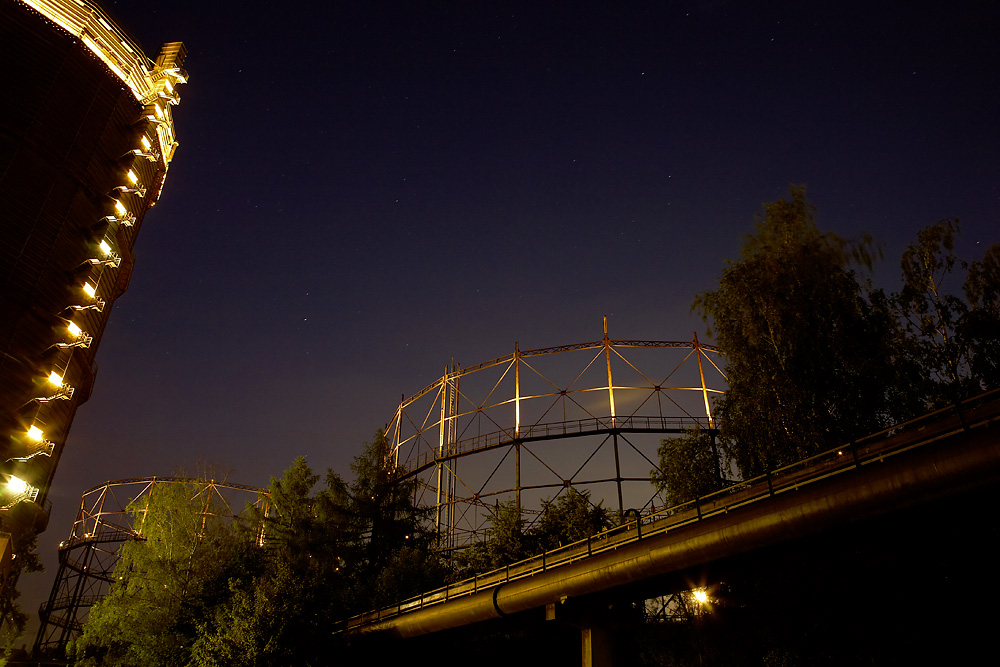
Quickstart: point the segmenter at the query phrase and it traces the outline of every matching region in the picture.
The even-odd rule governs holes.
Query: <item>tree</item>
[[[472,574],[486,572],[523,559],[530,555],[525,534],[526,523],[516,500],[512,499],[502,502],[497,502],[487,520],[489,524],[482,539],[464,550],[461,554],[459,565],[463,573]]]
[[[348,485],[334,471],[327,471],[323,485],[301,456],[280,478],[273,478],[265,499],[268,509],[248,508],[246,520],[232,524],[207,518],[203,500],[195,500],[194,487],[182,484],[160,485],[130,508],[142,539],[124,545],[115,573],[116,580],[108,595],[93,608],[83,635],[70,649],[81,665],[143,665],[174,664],[271,666],[327,664],[330,659],[332,627],[352,613],[369,610],[442,584],[449,571],[431,547],[430,534],[423,525],[426,512],[415,504],[415,482],[402,478],[400,469],[390,463],[388,442],[380,431],[351,465],[356,478]]]
[[[663,439],[658,450],[660,466],[651,472],[651,480],[659,493],[665,496],[668,505],[675,505],[684,503],[722,488],[724,483],[720,476],[720,463],[714,433],[696,428],[687,431],[679,437]]]
[[[954,252],[955,240],[959,232],[959,220],[951,219],[940,221],[921,230],[915,243],[909,245],[902,256],[901,265],[903,285],[899,293],[892,296],[892,303],[906,333],[901,347],[906,357],[923,370],[922,395],[930,407],[938,407],[1000,385],[1000,342],[1000,245],[989,248],[982,261],[969,263],[958,259]],[[949,283],[955,283],[955,269],[967,270],[961,295],[949,292]]]
[[[257,549],[263,564],[250,582],[231,581],[228,598],[200,623],[192,652],[195,663],[203,665],[254,665],[318,664],[329,652],[329,632],[334,623],[348,615],[347,592],[349,585],[344,558],[355,536],[351,531],[348,499],[343,481],[333,471],[328,471],[324,487],[314,494],[313,490],[320,478],[314,474],[304,458],[298,457],[280,479],[271,477],[266,512],[251,508],[248,528],[255,536],[260,535],[263,549]]]
[[[356,477],[347,488],[352,529],[357,538],[348,564],[355,588],[351,596],[360,606],[356,611],[365,611],[379,604],[392,603],[443,583],[447,570],[437,557],[432,555],[432,534],[426,527],[427,509],[416,504],[416,479],[403,477],[403,469],[392,462],[388,441],[381,429],[350,466]],[[424,564],[419,571],[413,571],[410,565],[417,556]],[[409,558],[399,556],[405,550]],[[403,576],[402,570],[408,571],[410,576]]]
[[[248,514],[253,525],[261,527],[263,544],[278,559],[288,563],[294,568],[303,570],[317,567],[317,563],[334,564],[342,562],[344,547],[352,540],[350,504],[346,486],[341,478],[331,470],[327,472],[324,487],[313,496],[313,490],[321,476],[313,473],[304,457],[298,457],[280,479],[271,478],[266,513],[254,508]]]
[[[488,519],[489,525],[483,540],[467,548],[461,557],[460,566],[464,573],[486,572],[549,550],[584,539],[612,526],[611,513],[600,504],[594,505],[590,500],[590,493],[586,491],[581,492],[571,487],[554,499],[543,499],[540,513],[532,526],[528,526],[515,499],[497,503]]]
[[[729,389],[716,408],[722,439],[744,476],[760,475],[765,469],[787,463],[878,429],[896,420],[906,408],[888,385],[895,385],[892,346],[896,326],[882,300],[869,300],[850,265],[871,266],[875,253],[869,240],[852,244],[833,234],[819,232],[803,189],[792,188],[791,198],[765,204],[754,234],[746,238],[739,261],[730,262],[721,275],[717,289],[698,295],[694,305],[714,332],[719,349],[726,355]]]
[[[1000,388],[1000,244],[991,246],[986,252],[983,260],[970,262],[963,290],[971,309],[959,324],[960,333],[969,348],[969,368],[971,377],[985,390]]]
[[[553,499],[542,500],[541,513],[536,525],[528,532],[535,553],[539,553],[581,540],[609,528],[612,524],[610,512],[599,503],[595,505],[591,502],[589,491],[577,491],[574,487],[570,487]]]
[[[14,644],[23,633],[28,617],[17,601],[20,595],[17,585],[21,574],[45,571],[37,552],[37,532],[32,528],[13,531],[11,548],[13,557],[10,569],[0,588],[0,645],[5,655],[9,656]],[[0,658],[0,665],[4,660]]]
[[[217,604],[229,595],[231,581],[251,578],[252,545],[241,537],[235,523],[207,517],[204,499],[196,495],[197,487],[186,484],[162,484],[154,487],[149,494],[133,503],[130,510],[141,539],[126,542],[114,571],[115,580],[108,594],[92,608],[82,636],[70,648],[80,665],[183,665],[188,661],[198,626]]]

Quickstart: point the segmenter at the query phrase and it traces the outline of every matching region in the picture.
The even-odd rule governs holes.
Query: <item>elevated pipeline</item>
[[[522,612],[684,571],[742,553],[956,493],[1000,482],[1000,428],[983,427],[951,435],[927,445],[864,465],[852,474],[839,475],[688,525],[568,565],[496,586],[478,593],[403,614],[366,626],[361,632],[382,632],[399,637],[414,637]]]

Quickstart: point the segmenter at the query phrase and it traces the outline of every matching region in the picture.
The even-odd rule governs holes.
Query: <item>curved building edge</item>
[[[77,407],[89,399],[97,371],[96,352],[115,300],[127,289],[133,266],[134,246],[146,213],[157,201],[177,145],[172,109],[180,102],[178,86],[188,80],[183,65],[187,50],[181,42],[166,43],[154,62],[93,2],[82,0],[16,0],[0,5],[0,59],[11,64],[5,102],[0,109],[0,203],[6,214],[0,234],[0,610],[5,624],[10,617],[21,562],[18,552],[29,548],[33,535],[47,528],[50,504],[47,497]]]

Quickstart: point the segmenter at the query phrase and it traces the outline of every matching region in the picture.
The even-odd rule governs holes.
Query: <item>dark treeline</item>
[[[427,510],[414,504],[416,481],[404,479],[389,461],[387,440],[380,432],[355,460],[350,483],[331,470],[322,479],[301,458],[270,485],[270,510],[236,521],[201,524],[200,507],[193,507],[182,485],[156,491],[137,512],[145,512],[144,540],[125,544],[110,593],[92,609],[82,636],[69,647],[79,665],[374,665],[394,658],[416,665],[460,654],[481,664],[579,664],[579,630],[551,624],[510,622],[398,643],[347,638],[332,631],[342,619],[582,538],[613,525],[612,515],[586,493],[566,489],[529,516],[512,501],[493,506],[485,540],[454,554],[438,554]],[[726,360],[729,391],[714,407],[719,433],[695,432],[663,442],[653,480],[668,502],[682,502],[732,482],[805,457],[1000,384],[1000,245],[989,248],[981,260],[967,262],[953,256],[958,221],[943,221],[922,230],[902,258],[902,288],[892,294],[876,288],[861,276],[879,254],[870,239],[852,243],[818,229],[803,190],[793,190],[790,198],[766,205],[738,260],[727,263],[716,288],[697,296],[694,307],[705,317]],[[941,616],[943,596],[958,595],[956,568],[983,565],[994,530],[976,532],[976,511],[955,522],[956,504],[939,504],[887,520],[693,572],[685,585],[649,589],[637,597],[665,595],[660,606],[637,598],[612,601],[614,650],[620,664],[677,665],[815,665],[912,663],[930,649],[899,646],[909,627],[921,629],[925,644],[935,628],[950,636],[972,625]],[[932,548],[917,536],[921,526],[948,518],[947,527]],[[958,555],[960,541],[973,533],[974,559]],[[708,599],[696,601],[689,589],[705,585]]]
[[[858,273],[870,270],[879,250],[870,238],[852,242],[819,230],[803,189],[793,189],[790,199],[767,204],[743,246],[740,259],[727,263],[716,289],[698,295],[692,308],[703,316],[725,358],[728,389],[714,405],[719,438],[697,431],[662,442],[659,468],[652,477],[670,505],[712,492],[730,482],[730,477],[749,478],[1000,386],[1000,245],[991,246],[980,260],[966,261],[954,256],[954,243],[959,231],[959,220],[942,220],[920,231],[901,257],[901,290],[888,294]]]

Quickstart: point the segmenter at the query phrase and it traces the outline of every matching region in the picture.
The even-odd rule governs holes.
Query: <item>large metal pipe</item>
[[[767,501],[751,504],[578,562],[507,583],[485,591],[396,616],[366,627],[365,631],[382,631],[398,637],[413,637],[513,614],[683,571],[718,560],[939,497],[1000,481],[1000,430],[987,427],[959,433],[902,454],[867,463],[853,474],[840,475],[777,495]]]

